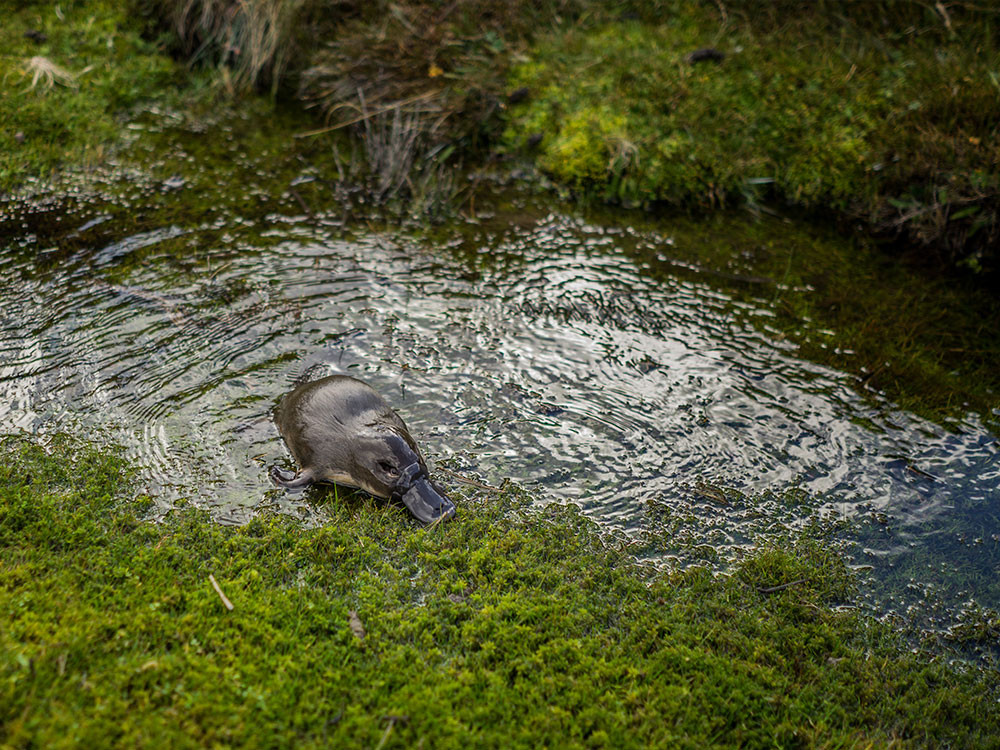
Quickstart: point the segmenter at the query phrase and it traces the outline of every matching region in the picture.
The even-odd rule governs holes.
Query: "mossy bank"
[[[159,43],[145,33],[148,29],[143,17],[128,3],[72,2],[3,3],[0,33],[0,195],[34,180],[46,180],[58,167],[99,168],[127,133],[121,117],[136,107],[155,100],[160,107],[211,97],[207,76],[194,74],[163,52]]]
[[[232,71],[234,79],[294,95],[318,111],[332,129],[350,126],[370,140],[396,129],[395,160],[408,170],[447,152],[481,158],[498,150],[523,155],[575,195],[626,203],[702,210],[738,204],[756,210],[791,208],[846,228],[858,227],[920,250],[940,265],[958,264],[974,271],[994,270],[1000,227],[996,112],[1000,106],[1000,54],[995,31],[1000,11],[988,4],[899,1],[798,3],[749,0],[630,3],[583,0],[496,3],[478,0],[441,6],[433,2],[253,2],[230,7],[224,3],[159,1],[151,5],[180,41],[185,54]],[[371,164],[384,169],[388,151]]]
[[[786,206],[918,247],[930,258],[978,271],[995,269],[1000,189],[995,112],[1000,108],[1000,58],[994,29],[1000,15],[985,5],[899,2],[776,4],[750,0],[614,4],[590,0],[492,5],[484,0],[441,8],[432,3],[185,3],[149,0],[124,7],[89,3],[44,3],[11,9],[0,35],[4,80],[0,110],[0,190],[47,171],[62,161],[98,163],[116,138],[116,115],[171,88],[204,101],[211,86],[231,93],[257,84],[277,96],[298,97],[337,127],[351,124],[371,140],[382,130],[401,140],[370,164],[393,184],[406,185],[407,172],[445,163],[456,154],[521,153],[575,194],[631,204],[666,205],[697,209],[739,204],[755,210]],[[166,53],[210,66],[216,75],[193,74]]]
[[[702,570],[667,575],[641,568],[610,548],[572,510],[527,511],[519,494],[465,499],[455,522],[432,529],[417,528],[401,510],[358,498],[328,500],[332,523],[309,530],[286,518],[262,516],[244,528],[222,528],[194,511],[178,510],[162,525],[142,521],[144,501],[129,489],[128,468],[113,454],[58,437],[46,442],[6,439],[0,479],[0,608],[6,624],[0,636],[0,740],[6,747],[197,745],[445,747],[836,746],[1000,747],[996,675],[965,671],[901,648],[889,629],[833,605],[849,600],[852,583],[843,563],[815,540],[760,551],[729,578],[714,578]],[[210,574],[233,605],[230,612],[210,582]]]
[[[702,209],[728,205],[791,207],[912,244],[976,270],[994,266],[999,191],[996,111],[1000,108],[1000,57],[995,38],[996,11],[963,6],[954,18],[931,3],[766,4],[740,0],[729,3],[654,3],[610,21],[555,32],[535,43],[509,76],[510,89],[522,90],[524,103],[514,106],[505,138],[510,148],[530,153],[542,169],[579,193],[632,204],[662,204]]]

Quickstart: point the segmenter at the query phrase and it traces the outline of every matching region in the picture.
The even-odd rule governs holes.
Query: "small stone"
[[[530,94],[530,89],[527,87],[521,87],[510,93],[508,97],[508,104],[514,105],[526,100]]]
[[[365,638],[366,632],[360,619],[356,611],[352,610],[348,612],[349,621],[349,625],[352,632],[359,640],[363,640]]]
[[[706,61],[722,62],[726,54],[714,48],[703,48],[691,52],[686,58],[689,63],[694,64]]]

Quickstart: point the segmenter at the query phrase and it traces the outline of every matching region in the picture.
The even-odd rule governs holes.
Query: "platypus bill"
[[[365,383],[347,376],[334,375],[300,385],[283,398],[275,413],[276,424],[286,444],[301,468],[296,474],[273,466],[269,474],[275,483],[291,491],[299,491],[316,482],[329,482],[362,489],[377,497],[399,499],[420,522],[431,523],[454,517],[455,507],[428,478],[425,462],[402,420],[380,395]]]

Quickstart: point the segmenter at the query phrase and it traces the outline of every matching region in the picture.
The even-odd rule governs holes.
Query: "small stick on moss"
[[[209,574],[209,579],[212,585],[225,607],[230,611],[234,610],[234,606],[231,602],[225,595],[213,575]]]
[[[315,216],[300,194],[292,187],[288,188],[290,194],[294,197],[310,220],[314,220]]]
[[[728,25],[728,14],[726,10],[725,6],[721,0],[716,0],[716,4],[719,10],[721,16],[722,26],[724,27]]]
[[[375,750],[380,750],[384,747],[392,731],[395,722],[390,721],[387,726],[385,731],[382,737]]]
[[[758,588],[758,592],[762,594],[769,594],[800,584],[804,583],[808,580],[804,578],[779,585],[765,588]]]
[[[405,724],[409,722],[409,716],[400,716],[388,715],[381,718],[388,721],[387,727],[380,741],[376,747],[376,750],[380,750],[386,743],[397,721]]]
[[[882,363],[864,377],[860,381],[861,386],[866,387],[873,378],[882,370],[886,363]]]

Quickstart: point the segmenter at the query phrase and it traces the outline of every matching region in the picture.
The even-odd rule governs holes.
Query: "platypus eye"
[[[391,463],[384,461],[379,462],[379,467],[387,474],[391,477],[395,477],[399,476],[399,470],[394,466]]]

